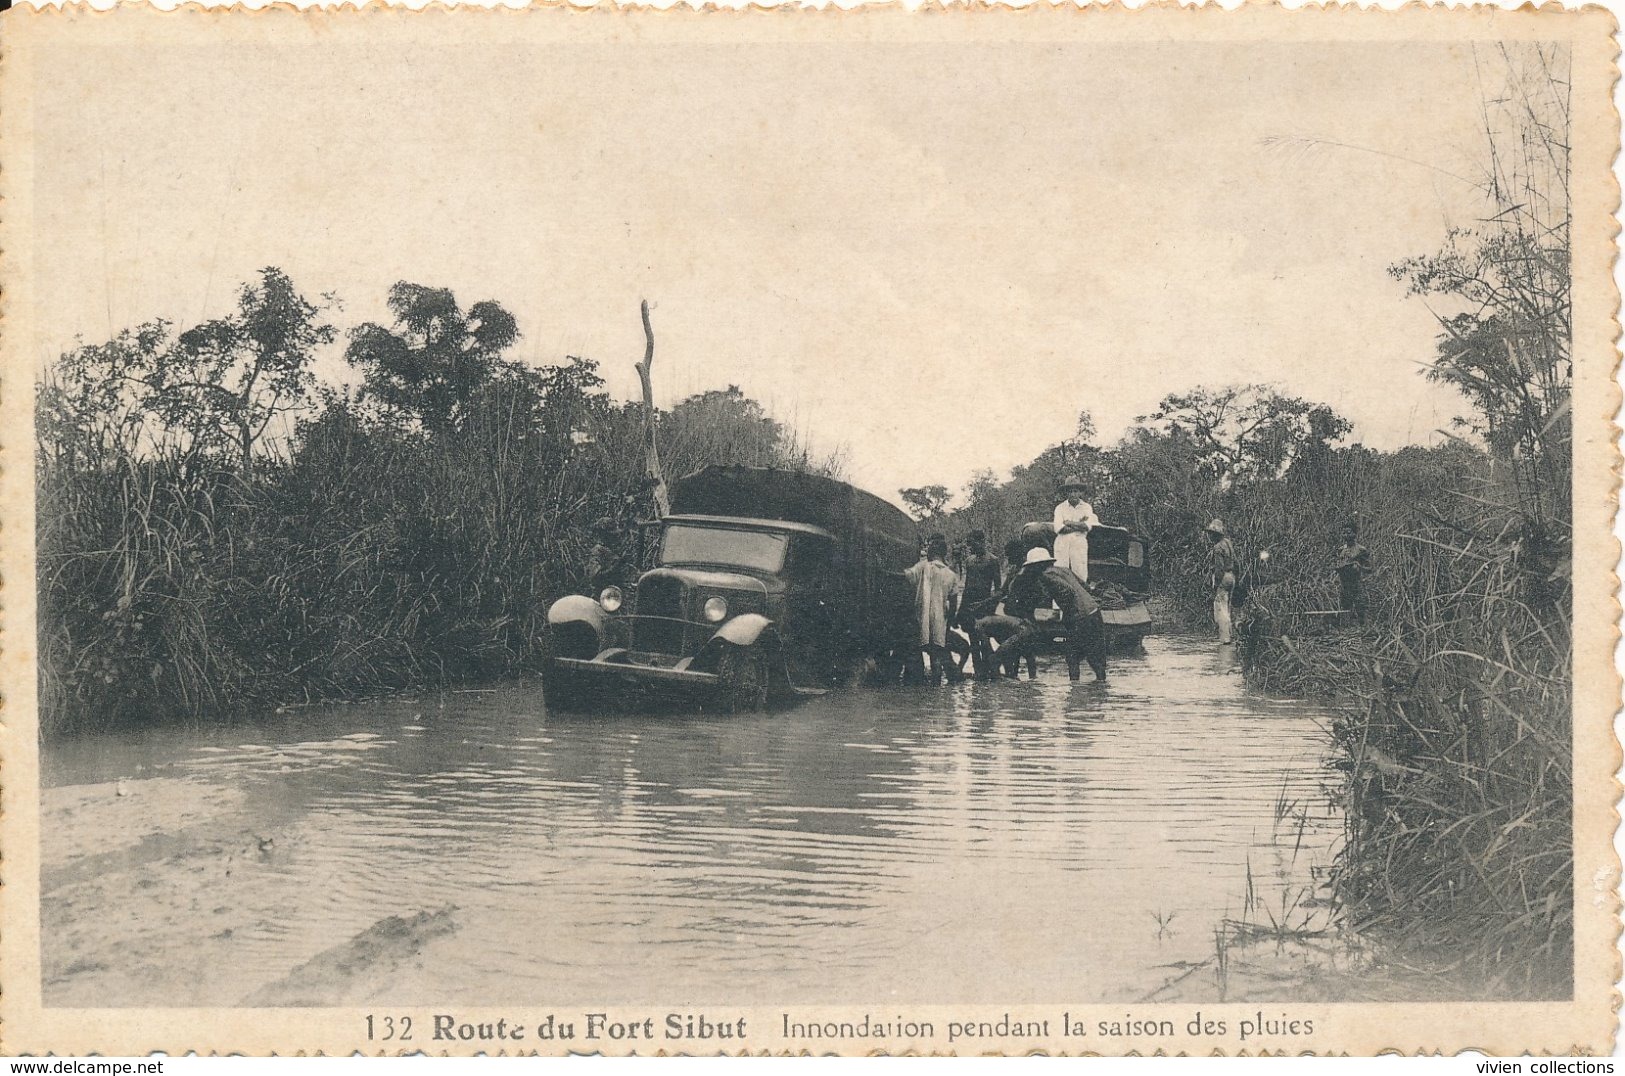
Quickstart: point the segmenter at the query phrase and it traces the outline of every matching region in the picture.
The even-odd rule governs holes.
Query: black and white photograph
[[[512,11],[6,11],[0,65],[4,217],[4,871],[6,1052],[1197,1053],[1610,1052],[1616,1023],[1614,384],[1612,17],[1602,10],[1066,10],[647,11],[603,6]]]

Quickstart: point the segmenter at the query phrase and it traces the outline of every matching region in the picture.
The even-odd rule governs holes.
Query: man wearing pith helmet
[[[1088,662],[1098,683],[1107,680],[1105,629],[1098,602],[1074,574],[1058,565],[1050,552],[1040,546],[1027,551],[1022,572],[1023,591],[1040,600],[1052,601],[1062,614],[1061,624],[1065,632],[1064,652],[1070,680],[1079,680],[1083,661]],[[1044,631],[1037,622],[1034,604],[1030,599],[1019,608],[1025,622],[1022,631],[1007,644],[1013,654],[1030,653]]]
[[[1081,580],[1087,580],[1089,575],[1088,554],[1088,532],[1100,523],[1091,505],[1084,500],[1085,484],[1078,475],[1067,477],[1059,489],[1064,498],[1055,508],[1052,520],[1055,532],[1054,551],[1055,560],[1060,566],[1068,569]]]

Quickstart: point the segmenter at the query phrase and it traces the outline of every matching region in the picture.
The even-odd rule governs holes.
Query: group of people
[[[930,535],[922,559],[906,573],[914,586],[921,647],[905,678],[937,683],[962,679],[968,661],[978,679],[1016,678],[1025,663],[1029,678],[1037,678],[1036,650],[1049,638],[1059,635],[1071,680],[1081,679],[1081,666],[1087,662],[1099,682],[1106,679],[1107,640],[1099,599],[1087,584],[1089,573],[1088,534],[1100,521],[1084,498],[1084,485],[1074,477],[1062,485],[1063,499],[1053,511],[1053,546],[1043,537],[1026,534],[1006,542],[1004,563],[989,553],[984,531],[971,531],[959,570],[948,564],[949,546],[943,534]],[[1225,522],[1216,517],[1207,526],[1213,619],[1221,646],[1233,644],[1235,607],[1246,598],[1247,577]],[[1341,527],[1335,570],[1339,591],[1339,609],[1364,624],[1367,610],[1364,577],[1371,567],[1370,552],[1359,542],[1357,525],[1350,521]],[[1040,610],[1059,611],[1058,625],[1051,612],[1041,619]]]
[[[989,553],[986,533],[976,529],[968,535],[961,571],[948,564],[949,546],[943,534],[930,535],[922,559],[906,572],[914,587],[920,647],[904,676],[934,682],[963,680],[967,659],[977,679],[1017,678],[1024,663],[1030,679],[1037,676],[1036,650],[1050,638],[1059,635],[1071,680],[1080,680],[1082,664],[1088,663],[1096,681],[1106,681],[1107,639],[1099,601],[1088,587],[1088,532],[1100,522],[1084,498],[1084,484],[1073,477],[1061,486],[1065,499],[1055,508],[1053,549],[1041,536],[1013,537],[1004,546],[1004,563]],[[1039,610],[1059,611],[1059,621],[1039,618]]]
[[[1233,641],[1235,605],[1244,592],[1243,575],[1234,544],[1222,519],[1215,518],[1206,526],[1213,589],[1212,610],[1220,645],[1229,645]],[[1336,551],[1335,573],[1339,589],[1339,611],[1351,614],[1359,624],[1364,625],[1367,613],[1364,577],[1371,567],[1370,551],[1358,541],[1358,525],[1351,521],[1340,527],[1340,543]]]

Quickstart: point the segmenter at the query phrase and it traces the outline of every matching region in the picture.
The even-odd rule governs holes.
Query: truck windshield
[[[661,553],[661,564],[702,564],[736,566],[764,572],[776,572],[781,568],[787,539],[782,535],[753,531],[681,525],[671,525],[665,531]]]

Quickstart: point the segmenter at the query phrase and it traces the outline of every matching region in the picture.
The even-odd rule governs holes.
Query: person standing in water
[[[924,557],[905,572],[915,589],[916,610],[919,626],[919,647],[931,660],[931,682],[939,685],[945,673],[951,683],[962,679],[962,674],[951,658],[948,635],[949,619],[961,594],[961,583],[958,575],[946,562],[949,550],[946,538],[940,534],[932,534],[928,540]],[[919,660],[917,655],[911,664],[917,665]]]
[[[1363,585],[1364,574],[1370,569],[1370,551],[1358,542],[1358,527],[1351,521],[1344,524],[1341,529],[1342,541],[1337,551],[1336,573],[1339,580],[1339,608],[1344,611],[1353,612],[1359,624],[1365,624],[1367,608]]]
[[[996,679],[1001,667],[1005,676],[1011,679],[1018,678],[1021,655],[1013,649],[1008,656],[1003,651],[1009,640],[1022,630],[1024,622],[1015,610],[1021,599],[1019,595],[1012,601],[1012,590],[1020,576],[1028,546],[1022,538],[1011,538],[1004,546],[1006,564],[1000,580],[999,589],[987,604],[989,612],[977,619],[977,629],[989,643],[989,675]],[[1030,679],[1037,679],[1036,657],[1030,651],[1024,654]],[[991,645],[994,641],[999,644],[998,652],[993,652]]]
[[[966,540],[968,552],[962,563],[962,592],[955,623],[966,632],[971,646],[976,679],[987,680],[996,678],[988,638],[978,629],[977,620],[994,612],[1000,587],[1000,561],[988,553],[985,532],[977,529],[970,532]]]
[[[1036,648],[1040,640],[1040,628],[1037,622],[1037,608],[1048,608],[1051,600],[1040,579],[1043,569],[1053,564],[1053,556],[1040,544],[1023,552],[1022,566],[1009,580],[1003,595],[1004,618],[1013,620],[1018,627],[1002,639],[999,654],[1006,676],[1016,678],[1021,661],[1026,660],[1029,679],[1037,679]]]
[[[1070,476],[1061,484],[1061,492],[1065,499],[1055,507],[1053,518],[1055,537],[1053,550],[1056,563],[1072,572],[1078,579],[1087,581],[1089,575],[1088,554],[1089,547],[1088,538],[1089,531],[1100,523],[1091,505],[1084,499],[1085,485],[1078,476]]]
[[[1213,618],[1217,627],[1220,645],[1229,645],[1232,641],[1232,621],[1231,598],[1236,586],[1238,567],[1234,545],[1228,535],[1223,519],[1215,518],[1207,525],[1206,534],[1210,542],[1210,563],[1213,588]]]
[[[1056,563],[1043,568],[1039,575],[1040,585],[1062,614],[1062,624],[1068,630],[1064,652],[1070,680],[1076,681],[1080,679],[1082,661],[1087,660],[1098,683],[1107,680],[1106,656],[1107,652],[1105,629],[1099,603],[1076,574]],[[1040,548],[1028,554],[1028,563],[1041,562],[1044,554]]]

